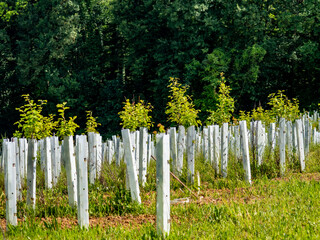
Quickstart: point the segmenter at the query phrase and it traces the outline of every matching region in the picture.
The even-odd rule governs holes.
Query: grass
[[[279,156],[269,156],[266,152],[264,164],[258,167],[252,162],[252,170],[253,182],[251,186],[243,181],[242,163],[231,155],[228,165],[228,177],[224,179],[216,175],[211,165],[199,156],[196,162],[196,168],[201,174],[201,200],[193,198],[190,203],[185,204],[171,205],[171,229],[169,239],[320,239],[320,202],[317,198],[320,194],[320,151],[318,146],[311,146],[306,162],[306,173],[299,173],[298,158],[287,155],[286,176],[280,178],[278,168]],[[6,239],[162,239],[156,234],[155,225],[155,163],[151,162],[148,171],[148,181],[145,188],[141,190],[142,205],[133,204],[129,193],[125,188],[125,166],[104,165],[102,177],[89,189],[89,208],[91,227],[87,230],[77,227],[76,214],[76,209],[72,209],[68,204],[65,173],[63,172],[58,184],[53,190],[44,190],[42,175],[38,173],[37,206],[35,212],[26,210],[24,198],[18,202],[18,218],[24,220],[19,222],[17,227],[9,227],[6,233]],[[186,197],[191,197],[190,192],[176,181],[171,178],[171,199]],[[0,217],[3,223],[5,216],[5,197],[1,188]],[[180,178],[183,182],[187,183],[187,171],[185,168]],[[196,192],[196,186],[187,185]],[[1,175],[0,182],[4,181]]]

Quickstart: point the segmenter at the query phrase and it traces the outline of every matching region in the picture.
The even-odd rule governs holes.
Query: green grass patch
[[[204,197],[200,200],[192,197],[191,193],[176,180],[171,177],[171,199],[190,197],[191,203],[176,205],[171,205],[171,229],[169,239],[320,239],[320,229],[320,203],[317,199],[320,194],[319,173],[320,150],[315,146],[310,146],[310,153],[306,159],[306,173],[300,173],[300,167],[298,157],[293,153],[287,156],[286,173],[285,177],[280,177],[279,168],[279,156],[265,154],[263,163],[260,167],[251,159],[253,185],[248,185],[243,179],[242,161],[230,155],[228,166],[228,177],[224,179],[220,175],[216,174],[211,164],[200,156],[196,159],[196,171],[200,171],[201,181],[200,194]],[[151,161],[148,170],[147,183],[141,190],[142,205],[133,203],[129,191],[125,188],[126,178],[125,164],[118,167],[113,164],[103,166],[101,178],[97,180],[95,184],[89,186],[89,211],[91,224],[89,230],[81,229],[77,226],[77,209],[69,207],[65,172],[63,171],[56,187],[50,190],[45,189],[43,183],[43,176],[38,170],[37,206],[35,211],[28,210],[25,201],[26,190],[24,187],[22,200],[18,202],[18,216],[20,220],[17,227],[9,227],[6,232],[6,239],[161,239],[156,232],[155,226],[156,204],[156,183],[155,162]],[[194,193],[198,191],[197,184],[191,185],[188,181],[188,173],[185,167],[179,177]],[[5,216],[5,196],[2,188],[0,196],[0,217],[3,223]],[[3,175],[0,175],[0,182],[3,182]]]

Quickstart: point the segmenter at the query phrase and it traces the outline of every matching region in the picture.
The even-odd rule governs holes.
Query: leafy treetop
[[[182,126],[188,127],[194,125],[196,126],[201,125],[201,121],[198,118],[198,114],[201,110],[196,110],[190,96],[186,95],[189,85],[182,86],[179,82],[177,78],[170,77],[170,84],[168,85],[169,91],[172,95],[169,95],[169,101],[167,105],[165,113],[168,115],[168,120]]]
[[[215,111],[209,110],[210,114],[210,115],[207,120],[207,123],[210,124],[216,123],[220,125],[229,122],[231,118],[234,111],[234,100],[230,95],[231,87],[226,85],[225,80],[225,79],[222,72],[221,75],[221,81],[218,98],[217,110]]]
[[[54,128],[55,128],[55,123],[51,120],[53,120],[53,115],[49,115],[49,117],[45,117],[41,114],[43,107],[47,102],[46,100],[38,100],[38,103],[31,99],[30,100],[29,94],[22,95],[26,103],[22,107],[16,108],[20,113],[20,120],[15,123],[22,132],[16,131],[15,136],[19,137],[23,136],[27,138],[36,139],[40,139],[51,135]]]
[[[57,121],[57,136],[61,137],[61,138],[65,136],[70,136],[74,135],[76,128],[78,128],[80,126],[75,123],[76,116],[72,117],[71,118],[70,116],[68,121],[65,116],[65,111],[70,108],[66,106],[67,102],[63,102],[62,104],[57,104],[58,112],[60,116]]]
[[[271,107],[270,114],[275,118],[285,118],[288,120],[292,121],[297,118],[298,118],[300,114],[299,107],[299,102],[298,100],[294,98],[291,100],[284,94],[284,90],[278,90],[278,92],[277,93],[273,93],[268,96],[270,100],[269,99],[268,105],[272,106]]]
[[[97,122],[97,117],[93,117],[92,115],[92,111],[86,111],[87,115],[86,130],[87,134],[89,132],[93,132],[97,133],[99,132],[95,129],[100,125],[101,125],[101,124]]]
[[[129,99],[126,99],[126,103],[125,101],[124,104],[123,110],[118,113],[122,121],[122,122],[119,124],[123,126],[123,128],[130,129],[130,131],[134,131],[139,127],[147,127],[149,130],[153,125],[153,123],[149,114],[152,112],[152,106],[150,103],[146,104],[140,99],[136,104],[133,100],[132,104]]]

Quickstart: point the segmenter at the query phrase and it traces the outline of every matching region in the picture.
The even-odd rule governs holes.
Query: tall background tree
[[[23,99],[19,96],[28,92],[33,99],[48,99],[48,104],[44,110],[47,114],[56,112],[56,104],[67,101],[72,116],[77,115],[78,124],[85,129],[85,110],[91,110],[101,124],[99,132],[106,136],[116,133],[120,130],[120,120],[118,114],[126,98],[144,99],[154,105],[153,116],[154,122],[169,125],[166,118],[165,111],[169,93],[168,86],[170,77],[180,78],[180,83],[190,85],[188,94],[192,95],[196,107],[201,110],[200,117],[203,122],[208,116],[207,111],[216,109],[218,87],[220,83],[220,72],[224,73],[226,84],[231,87],[231,96],[235,98],[235,113],[242,109],[247,110],[260,105],[266,107],[267,95],[280,89],[284,89],[289,97],[297,97],[300,101],[300,106],[308,110],[315,109],[319,101],[320,77],[319,67],[320,57],[319,45],[320,19],[320,5],[318,0],[303,1],[291,0],[240,1],[200,0],[183,1],[129,0],[59,0],[47,1],[7,0],[0,3],[0,133],[10,135],[14,129],[11,125],[18,119],[18,112],[14,109],[22,105]]]

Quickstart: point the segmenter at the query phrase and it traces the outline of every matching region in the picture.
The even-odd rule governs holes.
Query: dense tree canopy
[[[23,104],[22,94],[28,94],[35,99],[47,99],[48,103],[44,110],[48,113],[56,113],[56,103],[68,102],[71,115],[77,115],[80,126],[84,129],[87,110],[91,110],[101,124],[99,132],[105,135],[117,133],[120,129],[118,112],[122,110],[122,104],[126,98],[144,99],[154,105],[153,120],[157,123],[168,124],[165,113],[169,92],[168,85],[170,77],[180,78],[182,83],[190,85],[189,93],[193,98],[196,107],[201,110],[200,116],[202,121],[208,117],[207,111],[216,109],[217,93],[220,82],[220,73],[224,72],[226,82],[231,88],[231,96],[235,98],[235,114],[241,109],[250,109],[261,104],[266,107],[267,95],[282,88],[289,97],[297,97],[300,101],[300,106],[308,110],[315,109],[320,99],[320,36],[320,1],[276,0],[232,0],[228,1],[216,0],[175,0],[171,1],[157,0],[52,0],[4,0],[0,5],[0,133],[10,135],[14,130],[13,124],[18,118],[18,112],[14,109]]]

